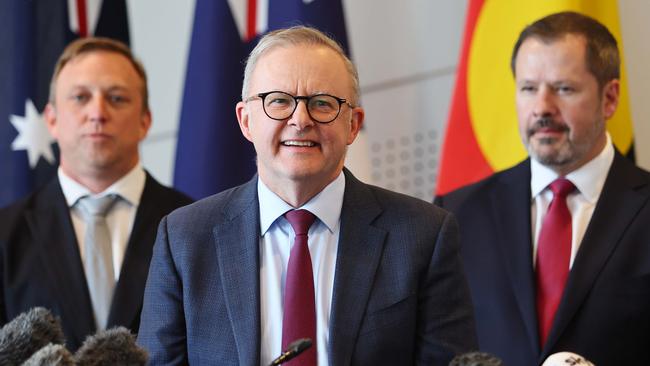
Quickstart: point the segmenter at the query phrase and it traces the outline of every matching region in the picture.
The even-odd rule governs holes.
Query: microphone
[[[295,341],[288,345],[281,355],[272,361],[269,366],[276,366],[288,361],[294,358],[310,347],[312,346],[312,340],[308,338],[302,338]]]
[[[577,354],[570,352],[559,352],[551,355],[545,360],[542,366],[561,366],[565,365],[576,366],[594,366],[594,364],[587,360],[583,357]]]
[[[25,313],[22,313],[0,329],[0,365],[19,365],[28,359],[36,352],[43,347],[50,343],[63,344],[65,340],[59,319],[54,317],[50,311],[41,307],[36,307]]]
[[[50,343],[35,353],[26,361],[21,366],[74,366],[75,364],[72,354],[62,345]]]
[[[488,353],[478,352],[469,352],[454,357],[449,364],[449,366],[504,366],[503,362],[495,356]]]
[[[74,359],[77,365],[81,366],[122,365],[137,366],[141,365],[144,366],[148,359],[148,354],[144,349],[136,345],[135,338],[127,328],[123,327],[117,327],[101,331],[94,335],[87,338],[80,349],[74,354]]]

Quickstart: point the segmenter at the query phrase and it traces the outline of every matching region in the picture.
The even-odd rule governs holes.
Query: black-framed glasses
[[[305,100],[308,114],[313,120],[319,123],[329,123],[335,120],[340,113],[342,104],[347,104],[350,108],[354,108],[346,99],[326,94],[317,94],[309,96],[294,96],[285,92],[279,91],[269,91],[271,92],[260,93],[246,99],[245,103],[255,99],[261,99],[264,112],[270,118],[276,120],[284,120],[292,116],[295,111],[300,100]]]

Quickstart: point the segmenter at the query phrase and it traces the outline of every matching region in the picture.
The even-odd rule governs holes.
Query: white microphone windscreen
[[[545,360],[542,366],[595,366],[595,365],[583,357],[577,354],[570,352],[559,352],[551,355]]]

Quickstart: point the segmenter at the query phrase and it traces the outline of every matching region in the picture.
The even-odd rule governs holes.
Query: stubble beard
[[[559,170],[573,163],[576,157],[576,147],[570,138],[570,128],[564,124],[558,122],[549,117],[541,117],[531,127],[527,129],[527,135],[526,146],[529,156],[545,166],[547,166],[555,170]],[[552,128],[563,133],[563,138],[547,137],[536,138],[535,135],[541,128]]]
[[[555,170],[569,165],[573,162],[575,154],[574,151],[574,146],[568,138],[563,142],[562,142],[555,138],[542,138],[532,141],[529,138],[528,149],[529,155],[543,165],[553,168]]]

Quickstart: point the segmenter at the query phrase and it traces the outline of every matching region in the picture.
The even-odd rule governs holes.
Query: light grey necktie
[[[119,197],[115,195],[108,195],[97,198],[86,196],[81,198],[77,204],[86,225],[86,231],[84,239],[84,269],[94,311],[97,329],[106,329],[115,284],[115,280],[110,232],[106,222],[106,215]]]

